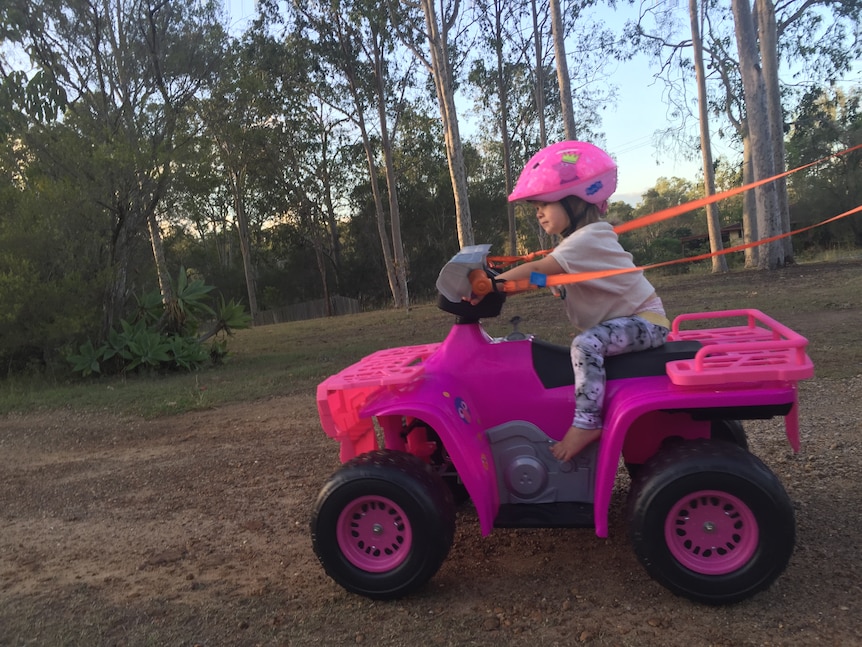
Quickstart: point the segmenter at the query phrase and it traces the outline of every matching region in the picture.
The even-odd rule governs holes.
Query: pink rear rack
[[[679,360],[668,363],[667,374],[674,384],[685,386],[699,386],[770,381],[793,382],[813,376],[813,364],[806,352],[807,342],[805,338],[754,308],[703,313],[682,314],[674,320],[669,337],[670,341],[695,340],[704,344],[692,360]],[[680,330],[680,326],[686,322],[738,318],[745,317],[746,324],[726,327]]]

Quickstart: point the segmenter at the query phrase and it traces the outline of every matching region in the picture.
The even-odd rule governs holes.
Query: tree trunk
[[[711,147],[707,103],[706,84],[703,55],[703,45],[700,34],[699,17],[697,0],[689,0],[689,4],[694,60],[698,93],[699,120],[705,195],[710,196],[715,195],[715,177]],[[706,207],[710,247],[712,253],[722,250],[723,246],[719,209],[713,202]],[[727,272],[728,266],[724,255],[712,256],[712,273]]]
[[[454,95],[452,72],[448,55],[448,33],[449,25],[444,17],[442,28],[437,16],[433,0],[420,0],[426,23],[426,36],[431,55],[431,66],[443,124],[447,156],[455,203],[458,241],[461,247],[474,245],[474,235],[469,204],[467,178]],[[455,14],[447,19],[454,20]]]
[[[511,142],[509,132],[509,80],[506,74],[503,46],[504,38],[502,16],[503,2],[496,0],[494,10],[494,44],[497,68],[496,76],[498,101],[500,114],[499,123],[499,129],[502,146],[505,188],[507,197],[512,192],[514,184],[511,157]],[[507,217],[509,237],[509,255],[517,255],[517,237],[515,215],[515,205],[507,200]]]
[[[333,191],[332,182],[329,170],[330,168],[330,161],[328,155],[328,137],[327,142],[322,148],[322,154],[323,158],[322,167],[325,171],[323,182],[325,189],[324,197],[325,207],[325,216],[331,253],[331,257],[335,273],[336,291],[340,285],[341,269],[341,245],[335,208],[332,195]]]
[[[759,62],[752,16],[748,0],[732,0],[731,4],[734,17],[745,101],[747,123],[751,149],[753,174],[755,181],[774,175],[773,157],[764,81]],[[774,182],[755,188],[758,230],[760,238],[768,238],[780,232],[781,226]],[[784,248],[779,240],[764,244],[759,254],[758,265],[759,269],[774,269],[784,264]]]
[[[539,124],[540,142],[540,149],[548,145],[545,111],[545,77],[543,59],[544,58],[542,36],[539,28],[538,13],[536,0],[531,0],[531,6],[535,52],[535,80],[534,93],[537,116]],[[551,238],[538,223],[534,218],[532,221],[536,229],[540,249],[548,249],[551,245]]]
[[[132,240],[134,239],[134,232],[137,228],[134,218],[120,207],[117,218],[118,226],[115,230],[113,238],[109,276],[105,291],[100,339],[105,339],[120,319],[125,306],[128,269],[130,265]]]
[[[325,311],[325,315],[328,317],[334,316],[332,305],[332,300],[327,279],[326,256],[324,252],[323,245],[320,237],[315,234],[314,219],[312,211],[313,207],[303,207],[300,208],[307,213],[302,217],[305,221],[306,227],[311,234],[311,241],[315,254],[315,258],[321,282]]]
[[[390,224],[394,262],[395,288],[394,295],[396,308],[410,309],[409,294],[407,278],[407,265],[402,238],[397,181],[390,137],[386,108],[385,63],[378,35],[375,34],[373,45],[374,49],[374,73],[377,96],[377,107],[385,176],[387,187],[390,217]]]
[[[253,322],[258,313],[258,305],[256,295],[256,279],[252,262],[249,230],[247,216],[245,209],[244,189],[245,185],[245,172],[241,170],[231,174],[234,203],[234,209],[246,282],[249,304],[249,313]]]
[[[743,194],[743,242],[747,244],[757,240],[759,236],[756,215],[757,210],[754,192],[749,190]],[[747,185],[754,181],[754,175],[752,165],[750,140],[746,131],[743,135],[743,171],[742,184]],[[751,269],[758,267],[760,252],[760,248],[756,246],[744,249],[745,259],[744,268]]]
[[[376,159],[377,153],[368,130],[365,111],[366,102],[359,88],[363,85],[360,74],[354,63],[356,54],[354,48],[357,44],[354,29],[343,22],[346,17],[336,12],[331,16],[344,60],[343,72],[348,83],[355,112],[351,118],[359,130],[365,155],[374,204],[377,230],[388,283],[395,308],[409,307],[406,279],[406,266],[401,238],[400,216],[386,113],[385,86],[385,65],[378,32],[370,25],[372,40],[361,47],[369,49],[368,61],[371,65],[380,128],[382,153],[384,158],[384,171],[388,187],[392,240],[388,230]]]
[[[399,283],[393,258],[392,249],[386,225],[382,196],[378,179],[378,171],[374,156],[371,140],[366,127],[364,118],[359,112],[358,117],[358,123],[363,142],[369,173],[369,177],[375,208],[378,235],[380,239],[383,258],[391,293],[396,307],[405,306],[400,300],[401,292],[399,288]]]
[[[539,29],[538,12],[536,4],[536,0],[531,0],[531,5],[533,29],[533,36],[535,48],[535,80],[534,93],[536,109],[539,123],[540,139],[540,148],[547,147],[547,132],[545,116],[544,89],[545,84],[543,58],[543,49],[542,36]]]
[[[755,5],[757,17],[759,48],[767,102],[767,113],[770,119],[770,137],[773,155],[773,169],[776,174],[785,171],[784,114],[781,101],[778,71],[779,65],[777,45],[777,30],[774,3],[770,0],[756,0]],[[775,181],[776,194],[781,224],[780,233],[787,233],[791,230],[786,178]],[[792,262],[793,252],[792,239],[788,237],[781,241],[784,249],[785,262]]]
[[[155,211],[153,209],[148,215],[147,224],[154,258],[156,267],[158,281],[163,303],[168,304],[174,299],[173,291],[164,251],[164,246]]]
[[[577,139],[572,99],[570,79],[568,71],[565,46],[565,32],[560,5],[560,0],[550,0],[552,27],[557,72],[565,134],[566,139],[573,140]]]

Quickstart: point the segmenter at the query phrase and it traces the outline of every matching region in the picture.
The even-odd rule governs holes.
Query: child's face
[[[536,209],[536,215],[539,223],[546,233],[553,235],[561,234],[569,225],[569,218],[565,210],[560,202],[542,202],[532,201],[531,203]]]

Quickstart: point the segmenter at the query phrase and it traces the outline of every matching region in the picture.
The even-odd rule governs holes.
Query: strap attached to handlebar
[[[546,275],[533,272],[529,279],[511,280],[496,282],[496,290],[508,293],[515,293],[543,287],[550,287],[575,283],[639,271],[643,271],[688,262],[694,262],[740,251],[799,234],[836,221],[854,214],[862,212],[862,204],[854,208],[821,222],[792,231],[756,241],[742,244],[714,252],[641,266],[579,273],[575,274],[564,274]],[[474,286],[474,295],[483,296],[493,290],[493,286],[486,292],[477,291]]]
[[[822,163],[840,156],[849,154],[862,148],[861,143],[844,150],[770,177],[665,209],[613,226],[617,235],[674,218],[694,210],[783,178],[799,171]],[[488,257],[487,261],[493,267],[516,264],[547,255],[552,250],[542,250],[522,256],[496,256]],[[666,263],[686,262],[692,260],[700,260],[731,251],[737,251],[801,232],[812,228],[808,227],[796,231],[737,247],[732,250],[724,250],[704,256],[695,257]],[[826,224],[856,212],[852,210],[814,226]]]

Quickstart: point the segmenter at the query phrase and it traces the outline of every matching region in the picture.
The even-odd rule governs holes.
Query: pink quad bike
[[[805,338],[759,311],[750,309],[684,314],[674,320],[668,342],[660,348],[608,358],[604,427],[602,437],[569,462],[559,462],[548,449],[568,430],[574,409],[573,373],[568,349],[515,331],[500,339],[488,336],[480,320],[500,315],[506,296],[493,291],[476,306],[441,294],[437,305],[456,319],[444,342],[377,351],[320,383],[316,396],[324,432],[339,442],[342,465],[321,488],[311,517],[312,546],[326,573],[346,590],[375,599],[395,599],[415,591],[435,575],[453,544],[456,504],[472,499],[484,537],[496,527],[593,527],[597,536],[607,537],[611,496],[621,458],[632,477],[626,513],[629,536],[638,559],[652,577],[674,593],[698,602],[717,605],[741,601],[768,587],[786,568],[795,544],[794,508],[780,481],[761,460],[749,452],[742,421],[784,416],[787,439],[795,452],[799,447],[797,382],[814,374]],[[441,274],[464,276],[478,263],[459,267],[457,255]]]

